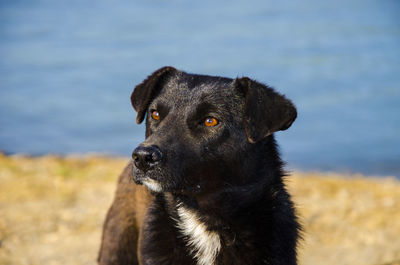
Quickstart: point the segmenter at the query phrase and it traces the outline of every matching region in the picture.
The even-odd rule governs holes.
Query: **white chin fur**
[[[149,189],[152,191],[157,192],[161,192],[162,190],[162,188],[160,184],[154,180],[152,179],[147,179],[142,181],[143,185],[144,185]]]

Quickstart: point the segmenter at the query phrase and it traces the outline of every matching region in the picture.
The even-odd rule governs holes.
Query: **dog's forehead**
[[[199,101],[206,101],[212,103],[217,103],[220,101],[228,102],[226,99],[235,94],[233,87],[233,80],[228,78],[181,73],[169,79],[164,86],[159,96],[159,99],[171,103],[175,102],[180,105],[194,104]]]

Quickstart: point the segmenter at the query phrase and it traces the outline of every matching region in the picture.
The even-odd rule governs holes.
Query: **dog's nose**
[[[133,151],[132,156],[135,166],[139,169],[145,172],[146,171],[157,165],[162,158],[162,154],[160,150],[157,146],[149,146],[145,147],[143,146],[139,146]]]

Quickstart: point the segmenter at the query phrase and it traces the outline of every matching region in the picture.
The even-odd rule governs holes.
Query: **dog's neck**
[[[192,210],[183,204],[178,204],[176,210],[177,211],[176,226],[181,233],[186,239],[186,244],[191,251],[190,251],[193,256],[197,261],[197,265],[207,265],[214,264],[216,258],[221,248],[221,239],[219,233],[216,231],[210,231],[208,227],[201,219],[197,212]]]
[[[193,258],[197,261],[197,265],[210,265],[214,264],[223,247],[235,244],[236,237],[239,232],[235,230],[246,224],[246,220],[239,220],[239,218],[233,218],[228,215],[247,216],[240,213],[246,211],[251,211],[251,207],[254,206],[254,200],[250,202],[245,199],[238,203],[239,198],[234,194],[222,194],[200,198],[184,196],[168,193],[163,193],[166,200],[169,213],[174,222],[176,227],[181,234]],[[263,204],[263,193],[260,191],[266,188],[258,186],[258,191],[253,191],[253,198],[257,197],[259,201],[256,205]],[[233,219],[241,223],[231,223]],[[256,192],[260,195],[254,196]],[[243,189],[241,191],[243,196]],[[234,205],[238,207],[231,207]],[[233,208],[236,212],[232,211]]]
[[[200,209],[198,204],[195,198],[184,195],[174,195],[170,193],[164,193],[164,197],[167,203],[168,211],[175,224],[175,226],[181,234],[192,257],[197,261],[197,265],[213,265],[222,247],[222,241],[220,231],[211,225],[210,218],[216,218],[212,214],[205,212],[204,209]]]

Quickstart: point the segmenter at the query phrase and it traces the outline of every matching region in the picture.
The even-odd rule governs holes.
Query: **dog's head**
[[[140,123],[146,118],[146,140],[133,151],[133,176],[136,183],[143,184],[153,191],[157,192],[196,193],[218,189],[225,185],[239,185],[252,177],[248,173],[256,164],[265,163],[265,159],[254,159],[253,154],[257,152],[257,146],[263,145],[273,132],[289,128],[296,117],[296,109],[290,101],[269,87],[245,77],[236,79],[190,74],[178,70],[172,67],[163,67],[152,74],[135,88],[131,96],[132,105],[137,112],[136,122]]]

